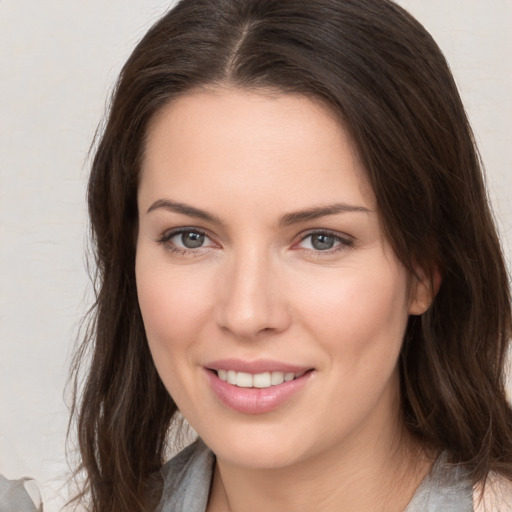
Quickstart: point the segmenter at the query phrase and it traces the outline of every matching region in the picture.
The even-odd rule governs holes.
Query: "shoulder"
[[[207,503],[213,471],[215,459],[213,452],[206,446],[202,440],[198,439],[175,456],[162,467],[161,472],[164,482],[164,486],[161,500],[157,510],[163,512],[204,512]]]
[[[491,473],[488,478],[482,491],[482,485],[475,486],[474,499],[475,512],[512,512],[512,481],[502,476],[495,473]]]
[[[447,511],[454,512],[473,512],[473,486],[466,469],[462,466],[448,462],[448,452],[442,452],[437,458],[430,471],[425,477],[416,491],[405,512]]]
[[[37,486],[33,480],[28,478],[24,478],[17,480],[9,480],[0,474],[0,510],[15,510],[18,512],[38,512],[42,511],[42,504]]]

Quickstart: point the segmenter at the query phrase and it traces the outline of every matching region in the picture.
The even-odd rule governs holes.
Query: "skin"
[[[412,282],[383,235],[375,199],[353,145],[343,127],[324,105],[302,96],[239,90],[221,86],[184,95],[163,108],[150,125],[138,194],[139,220],[136,266],[138,294],[148,340],[159,375],[183,414],[218,458],[207,511],[343,511],[403,510],[432,462],[403,429],[400,418],[397,362],[409,314],[422,314],[429,305],[430,290],[422,283]],[[278,408],[263,414],[245,414],[226,407],[212,390],[204,370],[209,361],[234,357],[244,360],[273,359],[314,369],[305,387]],[[349,205],[348,211],[306,217],[288,214],[337,204]],[[200,247],[185,249],[179,228],[206,235]],[[213,218],[199,217],[195,211],[166,207],[163,201],[178,203],[208,212]],[[324,233],[333,248],[319,250],[310,232]]]

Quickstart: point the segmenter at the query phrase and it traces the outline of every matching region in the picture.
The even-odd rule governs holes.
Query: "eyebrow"
[[[287,213],[280,218],[278,225],[283,227],[298,223],[316,219],[322,217],[341,213],[356,212],[370,213],[372,211],[367,208],[362,206],[357,206],[344,203],[335,203],[335,204]],[[172,201],[168,199],[160,199],[151,204],[146,213],[149,213],[158,209],[162,209],[200,219],[215,224],[222,224],[221,219],[215,215],[207,211],[182,203]]]
[[[337,203],[332,205],[322,206],[286,214],[280,219],[279,224],[281,226],[287,226],[298,223],[316,219],[322,217],[341,213],[354,212],[370,213],[372,211],[367,208],[362,206],[357,206],[344,203]]]
[[[197,218],[216,224],[221,224],[221,220],[216,216],[208,212],[183,203],[171,201],[166,199],[159,199],[153,203],[148,209],[146,214],[158,209],[164,209],[173,212]]]

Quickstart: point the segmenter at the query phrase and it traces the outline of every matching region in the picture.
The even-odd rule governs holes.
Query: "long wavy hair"
[[[460,97],[444,57],[427,31],[410,15],[390,0],[182,0],[150,29],[125,64],[112,97],[105,125],[97,140],[88,189],[88,203],[96,269],[96,300],[72,369],[75,386],[73,414],[85,483],[80,496],[92,512],[153,510],[159,498],[158,471],[163,462],[169,431],[178,410],[159,378],[150,354],[137,298],[134,267],[137,224],[137,186],[148,123],[162,107],[185,92],[208,85],[222,84],[252,90],[263,87],[320,99],[335,112],[352,137],[374,191],[385,232],[400,261],[413,275],[415,265],[440,271],[443,281],[430,309],[423,316],[409,319],[400,359],[402,413],[407,428],[434,450],[447,450],[451,461],[466,466],[474,482],[484,482],[490,470],[512,478],[512,411],[505,397],[504,370],[511,329],[511,317],[508,278],[485,189],[478,152]]]

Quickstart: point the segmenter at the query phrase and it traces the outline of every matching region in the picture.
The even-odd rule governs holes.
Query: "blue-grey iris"
[[[201,233],[191,231],[187,232],[181,234],[181,240],[183,244],[186,248],[192,249],[201,247],[204,243],[205,235]]]
[[[316,234],[311,236],[311,243],[314,249],[319,250],[326,250],[331,249],[334,245],[335,241],[335,237],[330,235],[320,234]]]

